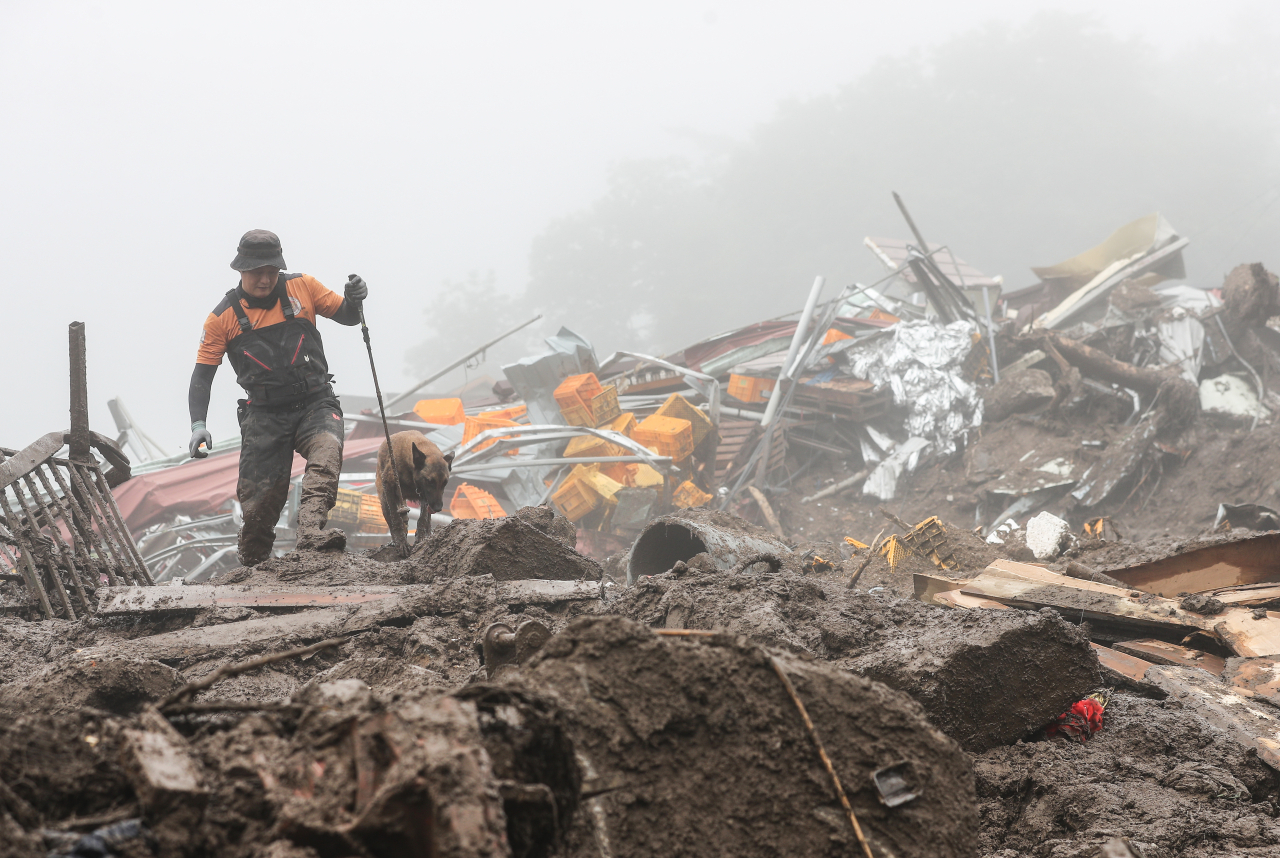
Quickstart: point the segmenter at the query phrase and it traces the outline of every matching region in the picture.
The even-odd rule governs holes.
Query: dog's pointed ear
[[[451,467],[454,459],[455,454],[454,450],[443,456],[445,463]]]
[[[417,446],[413,444],[412,449],[413,464],[415,470],[421,470],[426,463],[427,459],[426,454]]]

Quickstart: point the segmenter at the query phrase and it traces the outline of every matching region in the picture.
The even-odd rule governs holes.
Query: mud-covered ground
[[[201,821],[159,826],[161,855],[348,855],[281,832],[294,801],[269,784],[293,776],[272,761],[330,765],[296,718],[307,707],[351,707],[356,724],[409,706],[422,724],[454,723],[442,694],[472,706],[488,680],[477,645],[489,624],[539,622],[555,634],[591,616],[621,615],[639,626],[573,631],[585,643],[550,647],[561,661],[535,661],[536,684],[518,667],[504,677],[578,725],[586,752],[630,772],[631,781],[601,782],[575,817],[587,826],[566,835],[561,855],[600,854],[600,827],[636,834],[607,853],[705,854],[706,832],[755,854],[813,854],[812,832],[835,854],[848,854],[854,844],[797,720],[770,683],[756,674],[760,644],[827,671],[799,683],[807,695],[842,672],[866,670],[905,641],[964,639],[963,614],[911,601],[912,573],[968,578],[999,557],[1028,560],[1025,544],[990,545],[972,533],[961,501],[930,505],[967,482],[963,457],[907,477],[900,501],[885,506],[908,523],[941,514],[957,568],[944,570],[910,554],[896,567],[842,541],[901,531],[872,504],[850,496],[801,504],[817,480],[774,498],[795,548],[776,572],[763,563],[728,575],[704,555],[626,590],[618,557],[604,564],[604,600],[522,605],[503,595],[501,579],[599,577],[591,561],[571,553],[572,536],[554,516],[529,512],[523,529],[487,527],[485,539],[445,527],[404,561],[352,554],[296,553],[226,577],[222,583],[272,585],[396,585],[406,593],[394,609],[365,605],[311,612],[225,608],[66,622],[0,617],[0,855],[44,856],[41,828],[81,832],[143,812],[119,765],[122,731],[142,703],[159,701],[186,683],[248,658],[340,634],[344,644],[223,680],[191,698],[193,704],[247,703],[266,710],[170,716],[220,785]],[[1104,730],[1086,744],[1048,739],[1031,724],[996,747],[969,754],[948,743],[973,771],[946,774],[969,804],[970,820],[957,803],[920,822],[918,842],[897,833],[862,776],[849,775],[853,802],[904,855],[925,842],[955,855],[1091,857],[1109,836],[1127,836],[1147,856],[1280,855],[1280,777],[1185,703],[1118,689],[1106,710]],[[1069,557],[1102,570],[1237,534],[1213,535],[1203,528],[1164,535],[1156,525],[1164,491],[1189,478],[1170,468],[1147,509],[1115,514],[1125,536],[1149,528],[1142,541],[1081,539]],[[763,806],[771,766],[786,800],[811,810],[779,819],[777,830],[801,827],[796,837],[753,828],[746,818],[700,821],[687,803],[708,795],[707,807]],[[1036,702],[1034,690],[990,683],[973,699],[947,702],[954,724],[983,711],[992,719]],[[727,759],[714,763],[661,755],[696,736],[710,747],[730,735],[757,770],[742,780]],[[1043,638],[982,667],[997,676],[1025,661],[1053,678],[1053,658],[1074,658],[1070,644]],[[652,645],[634,629],[728,629],[714,664],[699,665],[697,641]],[[675,690],[628,677],[677,652],[689,712],[656,701]],[[188,648],[174,635],[215,634],[247,622],[280,623],[281,634],[259,638],[238,632],[216,647]],[[842,714],[823,703],[814,712],[833,744],[862,741],[829,720]],[[369,699],[323,703],[320,689],[355,688],[369,686]],[[1268,470],[1260,464],[1230,501],[1252,501]],[[868,767],[839,745],[831,753],[840,765]],[[914,754],[943,754],[943,748],[911,739]],[[772,758],[757,740],[786,748],[786,764]],[[433,544],[473,559],[451,566]],[[698,777],[677,789],[660,785],[697,769]],[[893,757],[891,743],[878,745],[876,766]],[[822,691],[822,700],[863,691]],[[920,715],[907,706],[903,724]],[[865,565],[855,588],[847,581]]]

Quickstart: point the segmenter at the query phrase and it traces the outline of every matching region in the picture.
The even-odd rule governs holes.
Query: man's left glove
[[[354,303],[362,302],[368,296],[368,287],[364,280],[356,274],[351,274],[344,288],[344,295],[346,299]]]
[[[192,458],[207,458],[213,445],[213,440],[211,434],[205,427],[205,421],[196,421],[192,426],[192,434],[189,443],[189,453]],[[201,445],[206,446],[207,450],[201,450]]]

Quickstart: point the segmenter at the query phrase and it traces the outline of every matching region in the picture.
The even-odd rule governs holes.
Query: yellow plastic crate
[[[591,486],[580,481],[572,472],[561,484],[553,494],[551,499],[557,508],[571,521],[577,522],[601,504],[602,498]]]
[[[689,420],[655,414],[647,418],[638,425],[632,436],[634,440],[662,456],[669,456],[678,463],[688,458],[694,450],[693,429]]]
[[[710,418],[702,411],[691,404],[682,396],[678,394],[672,394],[656,412],[655,416],[685,420],[690,422],[693,448],[697,448],[703,440],[714,428]]]
[[[646,464],[641,463],[636,465],[636,470],[631,485],[635,487],[646,488],[657,488],[663,486],[665,481],[663,475],[657,470]]]
[[[349,530],[359,525],[362,506],[362,499],[367,496],[355,490],[338,488],[336,494],[335,504],[329,513],[328,519],[330,526],[339,527],[345,530]]]
[[[561,412],[565,420],[568,425],[589,427],[594,428],[595,426],[594,419],[588,406],[574,405],[567,407],[562,407]]]
[[[701,507],[713,499],[713,495],[702,491],[690,479],[679,485],[672,495],[672,502],[675,507],[681,508]]]
[[[593,435],[584,435],[572,439],[567,446],[564,454],[565,458],[574,458],[578,457],[589,458],[604,456],[620,456],[627,455],[628,451],[617,445]]]
[[[465,415],[462,400],[457,397],[447,399],[421,400],[416,403],[413,410],[424,422],[437,425],[455,425],[464,423]]]
[[[637,421],[633,412],[626,412],[619,415],[604,425],[596,428],[607,429],[618,432],[630,438],[637,425]]]
[[[361,494],[358,522],[359,532],[369,534],[382,534],[389,533],[389,528],[384,518],[379,498],[375,495]]]
[[[591,400],[591,408],[594,425],[599,427],[617,418],[621,414],[616,386],[608,385]]]

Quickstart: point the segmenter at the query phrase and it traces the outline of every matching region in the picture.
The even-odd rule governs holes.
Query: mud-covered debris
[[[1061,619],[1054,611],[1035,612],[1015,611],[945,611],[927,625],[895,626],[874,650],[849,662],[853,670],[911,695],[923,705],[931,721],[973,753],[1020,740],[1046,724],[1100,684],[1098,663],[1084,632]]]
[[[1226,608],[1225,603],[1209,594],[1201,593],[1194,593],[1184,597],[1179,606],[1184,610],[1210,616],[1222,613]]]
[[[526,521],[522,516],[485,520],[457,520],[433,533],[426,541],[416,545],[409,561],[411,565],[410,580],[417,583],[427,583],[441,578],[488,575],[499,581],[534,579],[567,580],[599,580],[603,572],[598,562],[579,553],[562,539]],[[554,529],[554,519],[548,528]]]
[[[0,712],[14,714],[35,711],[51,714],[71,713],[85,709],[94,709],[117,715],[131,714],[148,702],[158,701],[183,684],[181,673],[158,661],[146,659],[105,655],[91,660],[74,658],[44,668],[27,679],[0,686]]]
[[[591,791],[570,832],[570,855],[599,855],[603,849],[617,858],[684,853],[690,843],[714,843],[716,853],[740,855],[856,855],[856,840],[804,724],[764,649],[729,634],[671,639],[619,617],[583,617],[552,639],[526,670],[508,680],[511,687],[554,696],[567,719],[578,760]],[[956,744],[931,726],[916,703],[882,685],[833,668],[776,654],[813,720],[875,855],[956,856],[975,854],[976,820],[968,760]],[[880,802],[871,772],[903,762],[919,797],[892,810]]]

